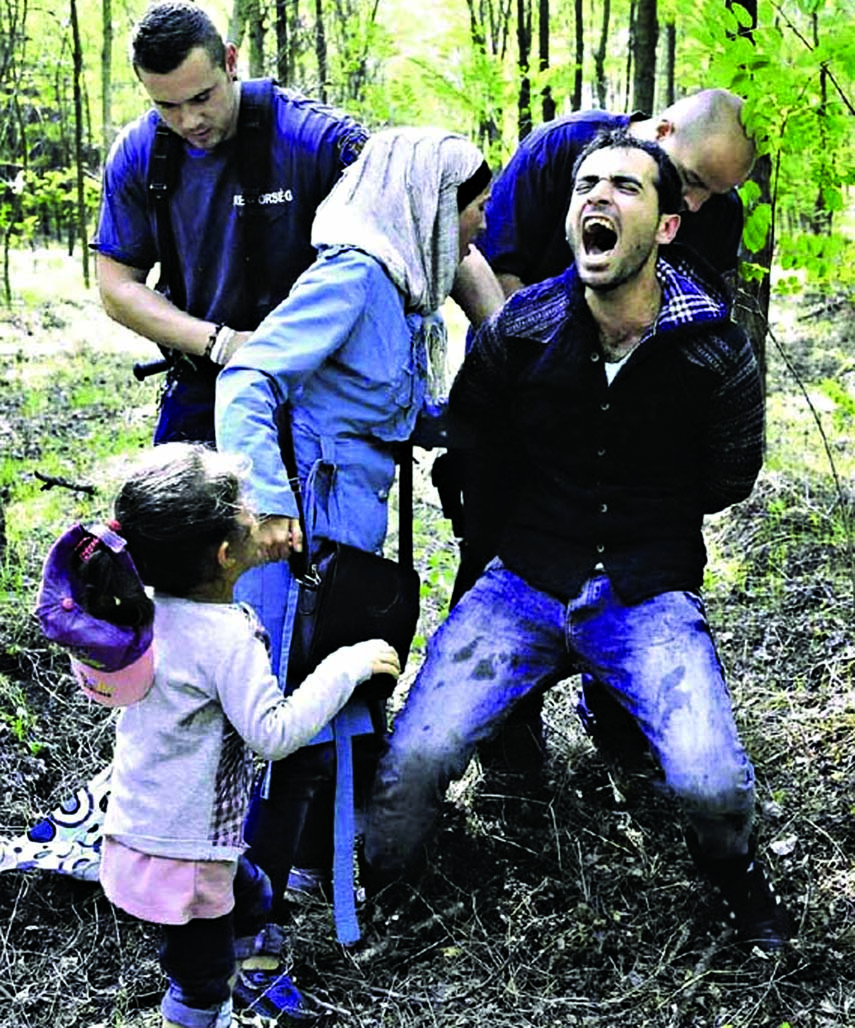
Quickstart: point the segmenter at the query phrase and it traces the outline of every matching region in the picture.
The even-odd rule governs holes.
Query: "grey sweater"
[[[248,804],[253,771],[252,751],[267,759],[280,759],[306,744],[343,706],[358,683],[369,677],[374,647],[365,643],[339,650],[326,659],[290,697],[283,698],[270,666],[259,624],[247,609],[237,605],[202,603],[157,594],[155,620],[155,682],[145,698],[122,711],[118,722],[111,795],[104,826],[104,833],[146,854],[190,860],[229,860],[243,852],[242,826]]]

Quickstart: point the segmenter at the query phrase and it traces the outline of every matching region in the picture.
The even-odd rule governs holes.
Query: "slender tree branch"
[[[851,115],[855,116],[855,107],[848,98],[839,84],[829,66],[828,61],[821,61],[820,66],[825,72],[829,80],[834,87],[843,103]],[[808,49],[813,52],[815,48],[807,38],[798,30],[778,3],[772,0],[772,5],[793,33],[804,45]]]
[[[844,531],[846,555],[850,580],[852,588],[851,603],[855,612],[855,540],[853,540],[853,520],[850,512],[851,502],[846,496],[829,440],[816,406],[811,399],[806,387],[784,347],[767,322],[765,328],[766,334],[771,340],[802,395],[813,419],[820,437],[834,484],[838,508]],[[758,304],[758,313],[762,317]]]
[[[81,483],[75,483],[61,477],[49,475],[42,473],[35,469],[34,474],[35,478],[42,483],[42,491],[46,491],[55,487],[59,487],[93,496],[97,494],[97,488],[91,484]]]

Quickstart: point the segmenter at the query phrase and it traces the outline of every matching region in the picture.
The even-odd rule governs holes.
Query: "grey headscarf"
[[[342,177],[318,209],[312,231],[312,244],[318,248],[341,245],[358,247],[380,261],[404,296],[406,309],[427,315],[437,310],[450,293],[459,259],[457,188],[475,174],[484,161],[479,149],[462,137],[436,128],[396,128],[379,131],[369,138],[359,159],[345,170]]]

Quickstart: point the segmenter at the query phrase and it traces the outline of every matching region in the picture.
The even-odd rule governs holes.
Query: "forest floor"
[[[733,693],[737,719],[757,771],[760,845],[796,928],[793,944],[779,956],[738,948],[715,896],[697,879],[684,845],[679,814],[643,774],[627,774],[604,760],[581,731],[574,713],[575,679],[558,686],[547,697],[548,760],[543,780],[531,788],[489,775],[474,761],[448,794],[434,856],[423,883],[401,907],[362,907],[363,943],[350,951],[336,944],[329,907],[319,899],[295,905],[290,944],[295,977],[329,1012],[324,1024],[357,1028],[574,1028],[853,1028],[855,1022],[855,798],[853,794],[855,566],[853,562],[855,314],[852,304],[805,298],[775,310],[776,343],[769,342],[768,461],[751,499],[708,521],[707,607]],[[79,492],[20,493],[38,469],[79,482],[99,480],[98,440],[124,438],[129,450],[142,444],[152,424],[156,384],[134,382],[128,362],[153,352],[105,320],[93,291],[67,288],[53,264],[34,261],[36,282],[27,300],[0,316],[0,487],[7,494],[5,548],[0,570],[0,837],[15,835],[40,818],[110,760],[114,718],[79,695],[62,656],[41,641],[29,616],[41,558],[60,523],[86,515],[94,502]],[[163,981],[156,957],[157,931],[112,908],[97,886],[46,872],[0,873],[0,1028],[110,1028],[155,1025]],[[428,483],[430,455],[418,460],[415,538],[425,597],[420,637],[442,619],[457,548]],[[397,695],[399,700],[420,660],[417,651]]]

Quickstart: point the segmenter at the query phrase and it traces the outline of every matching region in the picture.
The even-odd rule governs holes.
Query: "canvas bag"
[[[304,553],[292,553],[290,564],[299,586],[287,671],[287,691],[297,687],[325,657],[340,647],[375,638],[382,638],[396,649],[403,669],[414,636],[419,613],[420,578],[412,563],[411,507],[412,503],[412,474],[411,447],[405,447],[401,462],[399,555],[397,562],[343,543],[325,542],[311,560],[312,540],[306,529],[306,518],[299,486],[291,430],[289,405],[283,404],[277,412],[280,451],[295,494],[304,541]],[[356,695],[367,700],[387,700],[396,682],[390,675],[376,675],[356,688]]]

